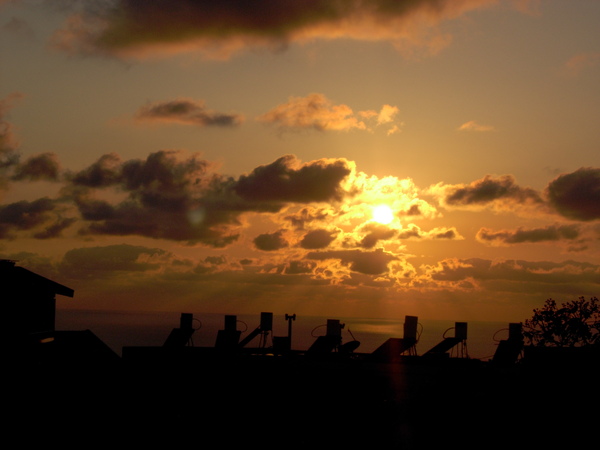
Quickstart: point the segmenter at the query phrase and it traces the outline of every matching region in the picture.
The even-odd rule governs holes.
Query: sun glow
[[[379,205],[374,208],[372,213],[373,215],[373,220],[381,224],[388,224],[393,221],[394,215],[392,210],[389,206],[385,205]]]

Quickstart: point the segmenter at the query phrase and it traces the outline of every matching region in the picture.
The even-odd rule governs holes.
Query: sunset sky
[[[58,298],[58,308],[256,314],[262,311],[344,317],[400,318],[410,314],[433,319],[523,321],[550,296],[559,302],[600,295],[600,4],[593,0],[298,0],[122,0],[90,1],[0,0],[0,256],[76,290],[74,298]]]

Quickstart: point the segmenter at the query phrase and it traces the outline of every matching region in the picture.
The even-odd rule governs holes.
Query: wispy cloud
[[[573,76],[578,76],[584,71],[590,68],[600,66],[600,52],[587,52],[585,53],[580,53],[574,56],[568,60],[565,64],[565,70],[568,75]]]
[[[492,126],[488,125],[482,125],[477,122],[473,120],[472,120],[462,124],[462,125],[458,127],[458,131],[467,131],[486,132],[493,131],[496,129]]]
[[[527,243],[552,242],[567,240],[575,240],[581,237],[580,226],[572,224],[570,225],[552,225],[544,227],[527,229],[523,228],[519,228],[515,230],[504,230],[494,231],[487,228],[483,228],[479,230],[476,237],[480,242],[495,245],[503,245]]]
[[[242,123],[244,119],[242,115],[238,114],[227,114],[216,112],[207,108],[203,101],[182,98],[169,101],[150,103],[140,108],[135,115],[135,119],[139,122],[168,123],[176,123],[201,127],[210,126],[218,126],[225,127],[236,126]]]

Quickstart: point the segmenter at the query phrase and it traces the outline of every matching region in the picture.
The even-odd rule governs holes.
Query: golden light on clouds
[[[600,130],[595,119],[600,116],[598,25],[600,2],[572,2],[567,9],[560,0],[375,0],[351,2],[271,0],[262,9],[247,1],[186,0],[59,2],[69,7],[47,8],[52,2],[1,1],[0,42],[4,47],[0,95],[0,259],[18,260],[20,265],[76,289],[75,308],[85,304],[98,309],[168,309],[238,313],[266,308],[301,314],[434,314],[439,316],[462,309],[478,320],[502,314],[517,322],[546,296],[597,295],[600,281]]]

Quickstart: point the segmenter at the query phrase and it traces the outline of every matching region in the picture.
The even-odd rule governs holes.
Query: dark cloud
[[[194,268],[193,273],[196,274],[202,274],[213,273],[216,267],[226,264],[226,258],[222,256],[208,256],[202,261],[197,264]]]
[[[314,270],[316,266],[316,263],[311,261],[299,261],[295,260],[289,262],[287,266],[284,270],[284,273],[288,275],[311,274]]]
[[[23,180],[36,181],[41,180],[56,181],[59,179],[60,171],[60,167],[57,156],[56,154],[47,152],[37,155],[31,157],[15,167],[13,178],[15,180]]]
[[[66,50],[88,53],[131,55],[139,55],[149,51],[182,51],[194,49],[212,57],[225,57],[247,46],[266,46],[280,48],[294,41],[343,38],[391,41],[400,48],[408,44],[427,48],[434,53],[446,44],[447,39],[440,39],[434,27],[442,21],[455,18],[469,11],[488,6],[491,0],[417,0],[403,1],[373,0],[345,1],[313,0],[298,2],[283,0],[262,0],[259,4],[242,0],[219,1],[215,0],[154,0],[150,2],[135,0],[113,0],[100,7],[101,3],[95,2],[82,13],[71,18],[66,25],[55,37],[55,44]]]
[[[596,168],[582,168],[572,173],[561,175],[549,184],[546,191],[550,204],[563,216],[573,220],[587,221],[600,219],[600,169]]]
[[[444,201],[445,205],[456,206],[483,205],[497,201],[509,201],[517,203],[524,203],[528,202],[541,203],[542,200],[540,196],[535,190],[518,186],[512,176],[508,175],[496,178],[487,176],[468,185],[447,186]]]
[[[300,230],[304,229],[306,224],[314,222],[319,222],[326,221],[330,216],[330,212],[324,208],[306,207],[295,213],[285,216],[285,220],[290,222],[293,228]]]
[[[61,273],[72,278],[88,278],[93,279],[110,277],[120,274],[128,274],[158,269],[163,258],[169,255],[163,249],[121,244],[115,245],[71,249],[65,253],[61,265]]]
[[[73,202],[83,220],[79,234],[87,235],[99,234],[120,236],[133,235],[203,244],[216,247],[224,247],[237,240],[242,223],[241,215],[248,212],[277,212],[288,205],[341,200],[346,193],[341,184],[353,169],[347,160],[319,160],[303,164],[291,155],[285,156],[268,165],[258,167],[248,175],[243,175],[236,179],[216,173],[212,165],[195,154],[173,151],[157,151],[146,158],[124,161],[114,153],[104,155],[82,171],[67,173],[64,178],[66,183],[61,192],[62,200]],[[308,214],[317,214],[315,218],[325,213],[307,212],[314,207],[307,206],[304,213],[300,213],[295,222],[309,220]]]
[[[461,237],[460,235],[455,228],[449,228],[451,229],[437,230],[433,230],[433,231],[429,233],[429,237],[433,239],[450,239],[448,240],[460,239]]]
[[[55,222],[48,225],[43,229],[33,235],[34,238],[39,239],[48,239],[57,238],[62,236],[62,232],[75,223],[76,223],[77,219],[73,218],[63,218],[59,217]]]
[[[71,182],[76,185],[96,188],[112,186],[120,182],[121,176],[121,171],[122,159],[115,153],[110,153],[101,156],[99,159],[87,168],[79,172],[70,175]]]
[[[321,249],[326,247],[335,240],[339,232],[335,230],[332,231],[324,229],[318,229],[310,231],[304,235],[300,242],[300,246],[305,249]]]
[[[516,283],[540,283],[548,285],[561,284],[566,284],[572,287],[574,283],[589,283],[595,285],[600,284],[600,266],[594,264],[574,261],[557,262],[512,260],[494,261],[476,258],[460,260],[449,260],[441,261],[430,273],[432,279],[439,281],[450,281],[454,282],[471,279],[481,282],[506,281]]]
[[[280,230],[273,233],[268,233],[262,234],[256,237],[253,242],[256,247],[257,248],[264,251],[275,251],[289,246],[289,244],[285,237],[285,230]]]
[[[368,224],[360,230],[362,232],[366,232],[365,236],[360,240],[360,246],[364,248],[371,248],[375,247],[380,240],[387,240],[391,239],[399,233],[395,229],[379,224]]]
[[[16,233],[23,231],[32,231],[39,233],[40,227],[48,231],[53,228],[56,232],[57,222],[63,225],[61,229],[68,225],[60,216],[59,207],[56,201],[49,198],[42,198],[31,202],[25,200],[5,205],[0,206],[0,238],[4,238],[8,239],[16,237]],[[41,236],[48,237],[42,232]]]
[[[207,126],[217,126],[228,127],[240,125],[243,121],[243,117],[238,114],[224,114],[209,110],[205,107],[204,102],[200,101],[185,99],[178,99],[170,101],[154,103],[146,105],[139,109],[136,115],[136,119],[140,121],[146,121],[170,123],[177,123],[202,127]]]
[[[344,159],[328,160],[319,160],[301,165],[294,155],[286,155],[267,165],[256,168],[248,175],[241,176],[236,183],[235,192],[246,200],[265,202],[293,202],[302,203],[321,202],[341,200],[345,194],[341,186],[342,181],[350,174],[352,170],[348,161]]]
[[[408,208],[404,210],[399,212],[400,215],[407,216],[420,216],[424,213],[422,213],[421,208],[419,204],[413,204],[408,207]]]
[[[381,240],[407,240],[411,239],[422,240],[420,239],[435,240],[444,239],[453,240],[462,238],[455,228],[435,228],[429,231],[423,231],[417,225],[412,224],[405,228],[395,229],[381,224],[369,223],[360,229],[360,232],[366,233],[360,241],[358,245],[363,248],[374,248]]]
[[[516,230],[510,230],[494,231],[484,228],[480,229],[476,236],[479,241],[483,242],[492,243],[515,244],[524,243],[551,242],[565,240],[574,240],[580,238],[580,231],[578,226],[574,225],[553,225],[542,228],[526,229],[520,228]]]
[[[238,218],[241,200],[229,189],[229,181],[209,171],[211,165],[196,155],[186,157],[183,153],[172,151],[160,151],[149,155],[145,160],[131,160],[123,162],[116,154],[105,155],[89,167],[68,177],[72,185],[64,192],[70,195],[85,220],[89,222],[81,232],[85,234],[136,235],[182,241],[198,242],[217,247],[223,247],[235,241],[239,236],[231,228],[239,225]],[[95,198],[93,188],[115,188],[128,196],[117,204]]]
[[[415,238],[419,239],[423,237],[423,234],[420,228],[414,225],[412,225],[408,227],[403,229],[398,232],[398,238],[401,239],[408,239]]]
[[[388,264],[398,258],[391,253],[386,252],[382,249],[377,249],[373,251],[351,250],[326,251],[320,252],[310,252],[305,257],[310,260],[326,260],[335,259],[346,265],[353,271],[364,274],[371,275],[377,275],[382,274],[388,271]]]

